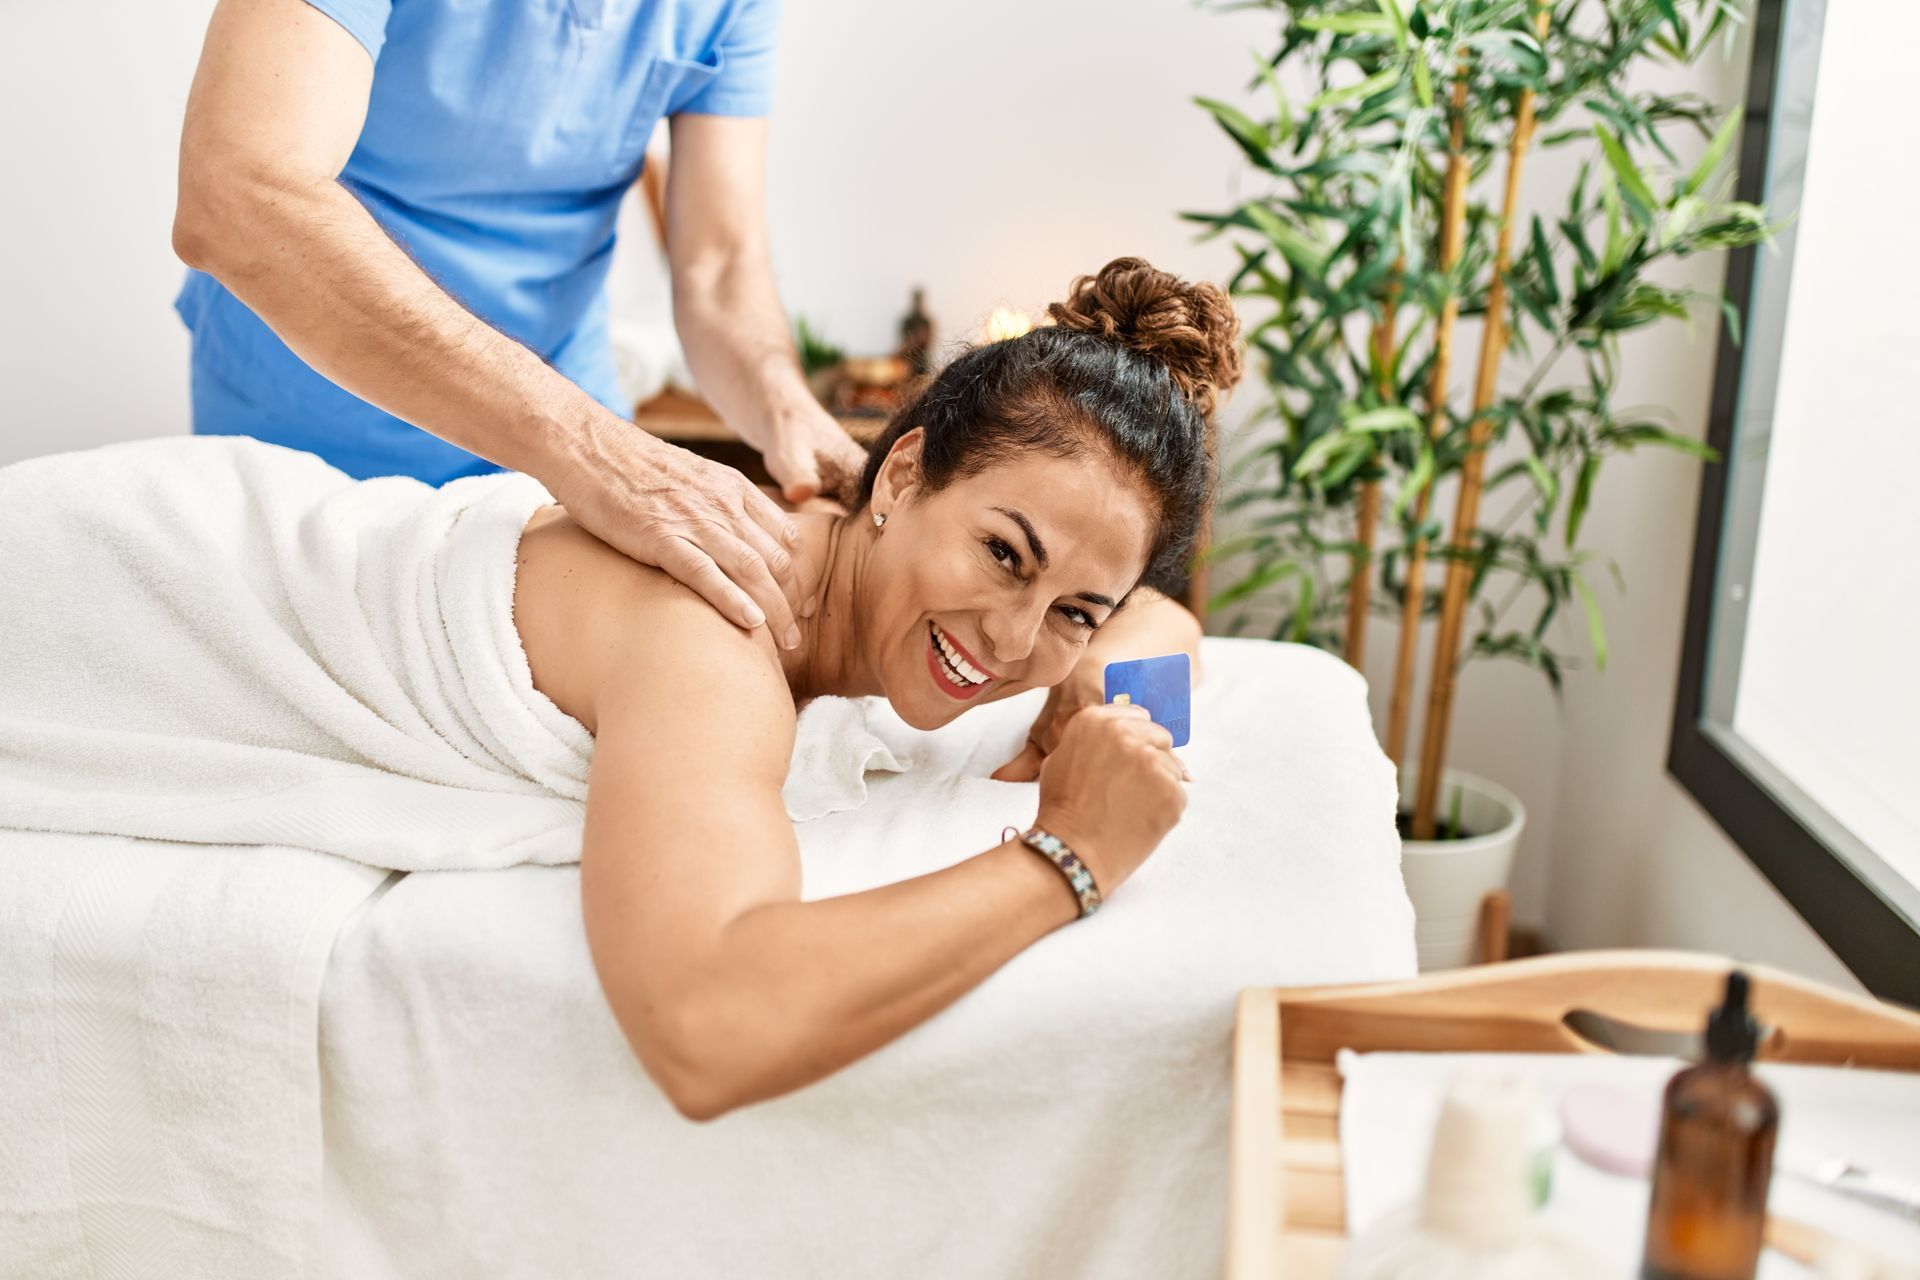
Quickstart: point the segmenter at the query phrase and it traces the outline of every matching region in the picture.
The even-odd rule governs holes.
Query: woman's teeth
[[[984,684],[990,677],[974,668],[959,654],[936,624],[930,624],[937,649],[943,659],[948,672],[957,684],[976,685]]]

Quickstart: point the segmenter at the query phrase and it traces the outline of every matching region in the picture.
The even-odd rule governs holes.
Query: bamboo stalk
[[[1359,490],[1355,532],[1357,548],[1351,557],[1352,564],[1348,587],[1344,659],[1357,670],[1364,665],[1365,634],[1371,585],[1371,565],[1379,498],[1379,481],[1374,479],[1363,482]]]
[[[1415,673],[1415,653],[1424,596],[1425,539],[1416,537],[1410,546],[1385,753],[1397,764],[1403,760]],[[1467,67],[1463,60],[1456,74],[1450,105],[1448,166],[1445,172],[1442,217],[1442,267],[1449,273],[1456,267],[1463,247],[1468,171],[1464,137],[1468,87]],[[1452,336],[1458,313],[1458,294],[1450,288],[1443,302],[1434,337],[1434,362],[1429,384],[1429,438],[1436,442],[1445,434],[1447,390],[1451,372]],[[1434,480],[1430,477],[1417,494],[1414,519],[1416,529],[1427,520]]]
[[[1509,162],[1478,363],[1472,416],[1451,534],[1452,555],[1447,566],[1440,619],[1431,659],[1429,701],[1424,723],[1411,834],[1416,839],[1433,839],[1440,779],[1444,771],[1458,655],[1472,573],[1467,557],[1477,523],[1484,476],[1485,455],[1492,428],[1485,412],[1494,399],[1500,362],[1507,343],[1507,273],[1524,161],[1534,128],[1534,91],[1526,87],[1517,99],[1514,129],[1509,148]],[[1538,0],[1535,29],[1543,44],[1547,37],[1550,19],[1548,0]]]
[[[1363,666],[1371,586],[1371,574],[1380,485],[1377,478],[1364,481],[1359,491],[1355,525],[1356,549],[1349,578],[1344,657],[1356,670]],[[1394,355],[1398,284],[1392,284],[1383,304],[1382,316],[1373,328],[1371,339],[1375,369],[1376,392],[1384,405],[1393,402],[1391,363]],[[1403,259],[1396,259],[1395,278],[1403,268]]]

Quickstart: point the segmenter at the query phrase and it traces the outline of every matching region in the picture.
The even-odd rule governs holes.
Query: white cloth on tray
[[[1458,1072],[1470,1068],[1517,1074],[1529,1080],[1536,1100],[1536,1137],[1551,1143],[1548,1200],[1542,1211],[1555,1226],[1596,1253],[1620,1276],[1634,1275],[1641,1257],[1650,1192],[1649,1181],[1601,1171],[1580,1160],[1557,1136],[1560,1099],[1574,1085],[1601,1085],[1639,1098],[1655,1117],[1666,1082],[1686,1063],[1674,1058],[1596,1054],[1341,1052],[1340,1132],[1348,1228],[1357,1235],[1420,1194],[1445,1089]],[[1820,1228],[1889,1260],[1920,1260],[1920,1224],[1788,1173],[1791,1152],[1801,1165],[1832,1154],[1894,1179],[1920,1180],[1920,1077],[1901,1072],[1762,1062],[1755,1068],[1781,1105],[1769,1210]],[[1814,1271],[1771,1249],[1762,1253],[1758,1280],[1802,1280]]]

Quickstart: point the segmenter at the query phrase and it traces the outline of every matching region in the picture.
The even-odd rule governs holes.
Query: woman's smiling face
[[[938,727],[973,706],[1065,680],[1088,640],[1140,578],[1151,549],[1155,519],[1150,497],[1096,445],[1071,458],[1028,453],[928,493],[916,483],[921,434],[917,429],[898,440],[875,485],[871,509],[887,516],[869,555],[860,621],[869,665],[897,714],[918,729]]]

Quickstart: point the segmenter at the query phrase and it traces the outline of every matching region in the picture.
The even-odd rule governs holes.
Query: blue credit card
[[[1191,668],[1189,654],[1179,654],[1109,663],[1104,670],[1104,699],[1107,703],[1128,702],[1146,707],[1154,721],[1169,730],[1175,747],[1185,746],[1190,737]]]

